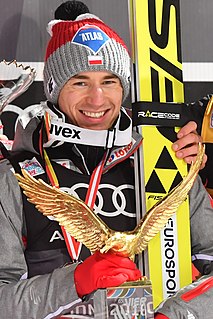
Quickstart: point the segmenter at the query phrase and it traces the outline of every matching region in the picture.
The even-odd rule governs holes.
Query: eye
[[[77,81],[72,84],[75,86],[85,86],[88,84],[84,81]]]
[[[111,80],[108,80],[104,81],[104,85],[105,83],[106,85],[115,83],[115,81]]]
[[[112,79],[108,79],[104,80],[103,84],[106,85],[116,85],[120,83],[119,79],[115,78],[110,78]]]

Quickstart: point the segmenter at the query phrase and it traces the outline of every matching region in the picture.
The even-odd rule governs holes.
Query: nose
[[[104,103],[105,99],[104,92],[101,86],[97,85],[93,85],[90,89],[88,93],[87,100],[88,103],[94,106],[100,107],[98,106],[100,106]]]

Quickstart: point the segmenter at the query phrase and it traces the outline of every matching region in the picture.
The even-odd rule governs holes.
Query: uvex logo
[[[81,131],[78,131],[74,129],[72,129],[68,127],[64,127],[59,125],[53,124],[51,124],[50,133],[50,134],[54,134],[56,136],[60,136],[60,135],[64,137],[65,138],[81,139],[80,136]]]

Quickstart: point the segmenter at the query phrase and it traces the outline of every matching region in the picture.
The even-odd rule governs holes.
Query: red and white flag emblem
[[[88,64],[91,65],[101,65],[103,64],[103,60],[101,56],[97,55],[93,56],[88,56]]]

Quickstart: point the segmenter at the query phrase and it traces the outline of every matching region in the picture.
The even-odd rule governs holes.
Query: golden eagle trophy
[[[46,216],[51,216],[73,236],[77,240],[82,243],[92,252],[99,250],[103,253],[110,250],[117,254],[134,259],[135,255],[141,252],[147,247],[148,243],[166,224],[168,220],[177,210],[180,204],[184,201],[196,178],[200,168],[205,150],[203,145],[199,143],[199,150],[196,161],[192,163],[189,172],[177,186],[146,213],[134,230],[130,231],[121,232],[110,229],[94,212],[94,211],[81,200],[56,188],[49,185],[40,179],[37,180],[32,177],[24,170],[22,170],[23,176],[16,174],[19,184],[23,189],[28,201],[34,204],[38,210]]]
[[[114,253],[134,259],[135,255],[145,250],[150,240],[166,225],[168,220],[177,210],[179,206],[186,198],[198,174],[203,158],[205,147],[200,143],[197,157],[195,162],[191,164],[189,172],[177,186],[146,213],[134,230],[122,232],[117,231],[110,228],[95,214],[93,210],[89,207],[81,200],[75,197],[47,184],[41,179],[36,180],[32,177],[24,170],[22,170],[23,176],[16,174],[19,184],[23,189],[28,201],[34,204],[38,210],[46,216],[51,216],[73,236],[77,240],[82,243],[92,252],[99,250],[104,253],[110,250]],[[93,302],[96,313],[101,313],[101,318],[109,318],[106,314],[107,304],[112,303],[112,289],[116,291],[115,295],[117,296],[119,289],[135,289],[134,295],[131,300],[147,300],[140,305],[138,313],[142,314],[148,311],[148,304],[152,304],[152,298],[151,283],[146,278],[138,282],[132,283],[128,283],[116,288],[107,288],[106,290],[99,290],[95,293]],[[117,302],[118,296],[114,300],[114,304]],[[99,307],[98,311],[95,307]],[[144,318],[151,318],[150,316]]]

